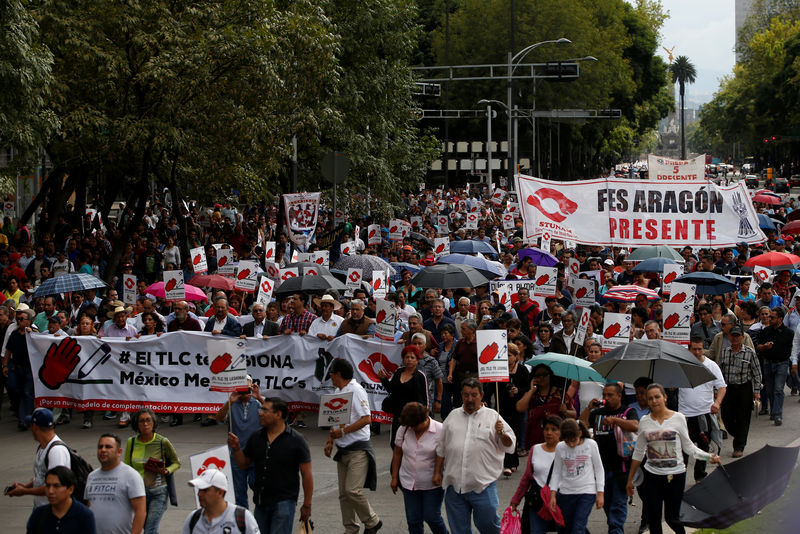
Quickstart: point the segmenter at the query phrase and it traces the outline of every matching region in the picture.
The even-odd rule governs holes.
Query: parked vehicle
[[[800,174],[795,174],[790,177],[788,181],[789,183],[789,187],[800,187]]]
[[[745,178],[745,184],[747,188],[755,189],[758,188],[759,184],[759,180],[758,176],[754,175],[750,174],[752,175],[746,175]]]

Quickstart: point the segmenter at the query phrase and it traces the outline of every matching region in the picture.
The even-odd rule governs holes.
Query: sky
[[[668,48],[674,47],[673,56],[686,55],[695,66],[697,73],[695,84],[686,85],[686,94],[687,108],[695,107],[710,100],[718,89],[720,78],[731,73],[735,60],[734,50],[735,30],[735,0],[662,0],[663,8],[669,12],[670,18],[666,20],[661,32],[661,46]],[[660,55],[667,61],[667,53],[659,47]]]

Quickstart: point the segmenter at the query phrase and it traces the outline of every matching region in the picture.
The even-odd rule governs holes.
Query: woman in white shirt
[[[550,508],[554,510],[557,504],[563,515],[565,526],[563,532],[570,534],[581,534],[585,532],[588,520],[594,503],[599,510],[603,507],[604,501],[605,474],[597,443],[590,438],[588,429],[582,424],[573,419],[566,419],[561,426],[561,437],[563,441],[556,446],[553,475],[550,483],[551,495]]]
[[[662,512],[663,507],[665,520],[676,534],[682,534],[686,531],[679,521],[679,515],[686,478],[686,466],[683,460],[684,453],[692,456],[696,459],[721,464],[720,457],[701,450],[690,440],[685,415],[668,409],[666,405],[667,398],[664,388],[655,382],[647,387],[647,397],[650,413],[640,419],[638,436],[627,484],[627,494],[632,497],[634,489],[634,478],[646,453],[648,457],[644,467],[644,481],[640,489],[643,497],[647,520],[652,534],[661,534]]]
[[[166,268],[170,262],[175,266],[176,269],[180,267],[181,261],[180,249],[176,246],[173,238],[169,237],[163,250],[163,267]]]

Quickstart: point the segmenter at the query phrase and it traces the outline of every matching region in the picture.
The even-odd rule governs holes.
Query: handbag
[[[536,479],[531,478],[531,483],[525,495],[525,507],[531,508],[535,514],[545,505],[541,495],[541,488],[535,480]],[[548,484],[552,475],[553,467],[553,463],[551,463],[547,479]],[[531,453],[531,463],[533,456]]]
[[[520,513],[510,507],[507,507],[504,513],[501,521],[500,534],[522,534],[521,526]]]
[[[545,484],[541,489],[540,495],[543,505],[538,512],[539,516],[546,521],[551,521],[562,528],[566,525],[560,508],[556,505],[555,509],[551,509],[549,505],[552,492],[549,486],[552,474],[553,465],[552,465]]]

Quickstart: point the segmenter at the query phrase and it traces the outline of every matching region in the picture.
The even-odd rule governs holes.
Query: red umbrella
[[[207,298],[206,294],[200,289],[194,286],[186,284],[185,286],[186,300],[195,301],[199,301],[206,300]],[[160,281],[153,284],[146,288],[145,292],[158,297],[165,298],[165,293],[164,282]]]
[[[773,205],[781,205],[780,199],[774,196],[761,193],[763,194],[758,194],[753,197],[751,201],[755,202]]]
[[[780,230],[784,234],[791,234],[795,235],[800,234],[800,220],[793,220],[787,224]]]
[[[750,267],[763,266],[775,271],[794,269],[800,267],[800,259],[797,255],[773,251],[752,257],[746,261],[745,266]]]
[[[602,297],[608,300],[619,302],[635,302],[637,295],[644,295],[649,300],[656,300],[660,299],[658,293],[650,289],[634,285],[619,285],[608,290]]]
[[[786,215],[786,217],[787,221],[791,221],[795,220],[800,219],[800,209],[794,209]]]
[[[230,291],[234,289],[235,282],[233,278],[231,278],[219,275],[207,275],[199,274],[193,276],[187,283],[193,286],[200,287],[206,287]]]

